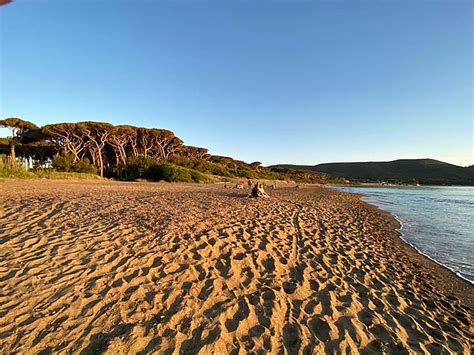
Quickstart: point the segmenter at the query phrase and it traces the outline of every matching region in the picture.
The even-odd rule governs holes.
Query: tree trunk
[[[118,152],[116,150],[115,154],[117,170],[117,176],[120,180],[121,176],[121,159]]]
[[[98,155],[99,164],[100,172],[100,176],[103,177],[104,167],[103,159],[102,156],[101,151]]]
[[[10,155],[11,163],[14,164],[16,163],[15,146],[14,142],[12,140],[10,143]]]

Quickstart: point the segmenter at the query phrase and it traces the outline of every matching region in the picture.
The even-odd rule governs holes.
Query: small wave
[[[420,254],[428,258],[437,264],[449,270],[462,279],[474,285],[474,267],[469,263],[465,263],[466,257],[463,253],[469,252],[460,245],[456,245],[455,240],[463,230],[459,231],[448,223],[443,223],[444,215],[437,215],[436,211],[444,211],[441,206],[449,206],[450,199],[439,196],[416,196],[412,190],[408,193],[402,189],[397,189],[401,192],[393,193],[384,193],[367,189],[359,189],[353,188],[340,190],[363,194],[363,200],[388,212],[397,220],[400,226],[397,230],[402,241],[413,248]],[[461,204],[458,198],[453,197],[452,205],[468,207],[472,202],[463,200]],[[456,206],[454,218],[461,216],[465,217],[465,213],[470,218],[470,211],[460,210]],[[428,246],[434,245],[436,250],[427,250],[419,247],[420,243]],[[430,212],[429,223],[426,217],[426,212]],[[398,215],[397,211],[402,211],[403,218]],[[445,239],[439,237],[450,237]],[[409,240],[419,241],[414,242]]]
[[[406,240],[405,234],[402,231],[404,224],[402,220],[394,213],[389,211],[386,212],[388,212],[399,222],[400,226],[400,227],[396,229],[399,232],[401,240],[413,248],[420,254],[426,257],[434,262],[439,265],[447,269],[452,272],[457,276],[470,283],[474,285],[474,280],[471,280],[463,276],[459,271],[455,270],[451,267],[435,259],[426,253],[421,250],[414,244]]]

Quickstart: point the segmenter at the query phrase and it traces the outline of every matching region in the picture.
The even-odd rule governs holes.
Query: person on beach
[[[258,181],[253,187],[251,191],[251,196],[255,198],[258,198],[259,196],[258,185]]]
[[[257,198],[268,198],[270,197],[265,191],[262,184],[257,182],[254,186],[251,193],[252,197]]]

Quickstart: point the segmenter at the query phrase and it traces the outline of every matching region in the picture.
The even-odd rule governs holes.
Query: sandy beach
[[[298,353],[305,352],[470,352],[473,347],[474,287],[415,251],[400,240],[395,230],[397,223],[390,215],[360,201],[358,196],[323,187],[283,187],[269,191],[270,199],[258,200],[245,198],[248,191],[224,189],[222,185],[53,181],[0,181],[0,352],[74,352],[245,353],[255,351]]]

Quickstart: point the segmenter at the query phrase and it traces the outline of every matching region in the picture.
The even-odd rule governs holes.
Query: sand
[[[322,187],[282,188],[270,192],[272,199],[258,200],[244,198],[248,191],[228,190],[219,185],[185,185],[157,183],[74,182],[30,180],[0,182],[0,352],[94,352],[243,353],[262,350],[274,353],[387,351],[438,352],[469,352],[473,345],[473,286],[418,254],[399,240],[395,231],[396,223],[389,215],[360,201],[359,197]]]

